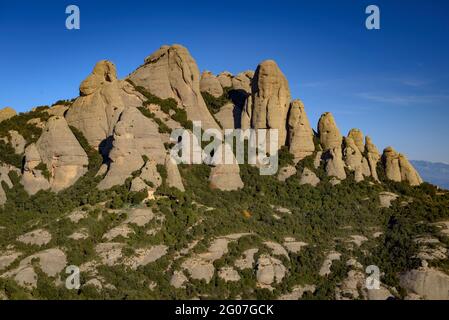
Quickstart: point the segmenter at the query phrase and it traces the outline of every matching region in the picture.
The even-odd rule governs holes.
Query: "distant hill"
[[[425,161],[420,161],[412,160],[411,163],[417,170],[421,176],[425,181],[436,185],[440,187],[445,189],[449,189],[449,165],[442,163],[436,163]]]

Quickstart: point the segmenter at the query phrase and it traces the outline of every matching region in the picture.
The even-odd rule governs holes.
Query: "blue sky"
[[[449,1],[443,0],[384,0],[260,1],[231,0],[223,1],[93,1],[0,1],[0,107],[9,106],[23,112],[34,106],[50,104],[59,99],[77,97],[80,83],[90,72],[96,61],[107,58],[115,63],[120,77],[124,77],[142,64],[144,58],[164,44],[180,43],[188,47],[202,71],[206,69],[218,73],[225,70],[235,73],[254,68],[264,59],[274,59],[288,78],[293,98],[302,98],[313,127],[320,115],[327,110],[333,113],[343,134],[355,126],[370,135],[381,150],[389,144],[412,159],[449,162]],[[369,31],[365,28],[365,8],[370,4],[379,5],[381,12],[381,30]],[[70,4],[78,5],[81,12],[81,30],[67,30],[65,26],[65,7]]]

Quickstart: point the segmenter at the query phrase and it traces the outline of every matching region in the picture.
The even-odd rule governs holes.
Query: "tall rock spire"
[[[312,155],[315,150],[314,139],[314,133],[311,127],[303,105],[302,101],[298,100],[292,100],[288,117],[288,138],[289,150],[293,155],[296,161],[301,160],[310,155]]]
[[[287,136],[287,116],[291,100],[289,86],[286,78],[277,65],[273,60],[268,60],[263,62],[257,67],[252,84],[252,102],[251,127],[257,129],[263,128],[270,129],[279,129],[279,146],[285,145]]]

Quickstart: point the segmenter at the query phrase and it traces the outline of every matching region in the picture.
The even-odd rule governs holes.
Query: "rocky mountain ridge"
[[[166,152],[162,142],[168,142],[167,134],[158,133],[160,126],[155,120],[144,116],[137,108],[151,109],[147,97],[135,88],[142,88],[159,99],[176,101],[176,107],[185,112],[187,121],[201,121],[203,128],[226,129],[234,128],[279,129],[279,148],[286,146],[297,162],[316,153],[316,161],[323,162],[328,176],[335,178],[334,183],[346,179],[348,171],[354,173],[357,182],[369,177],[378,182],[377,165],[380,160],[388,178],[394,181],[404,181],[413,186],[421,184],[422,179],[404,155],[398,153],[390,147],[386,148],[381,156],[367,135],[365,143],[363,133],[357,129],[351,130],[346,137],[342,136],[331,113],[324,113],[319,120],[316,133],[311,127],[301,100],[292,100],[287,79],[274,61],[268,60],[259,64],[254,72],[247,71],[236,76],[226,72],[216,76],[209,72],[200,73],[197,64],[186,48],[179,45],[164,46],[145,59],[145,63],[123,80],[117,79],[115,64],[109,61],[101,61],[96,64],[92,72],[80,85],[80,96],[67,106],[56,105],[45,111],[51,115],[58,114],[58,118],[49,118],[48,123],[37,121],[34,125],[39,126],[55,138],[41,137],[35,146],[15,131],[10,131],[2,138],[24,155],[22,169],[23,175],[22,182],[30,195],[47,188],[58,191],[73,184],[85,171],[87,156],[78,151],[65,155],[80,147],[68,130],[69,126],[78,129],[86,138],[90,145],[103,155],[104,163],[100,173],[106,173],[105,179],[99,184],[99,188],[106,189],[122,183],[135,171],[143,167],[142,155],[159,164],[165,164]],[[235,190],[243,187],[237,165],[220,165],[212,169],[210,180],[211,187],[223,190]],[[207,93],[217,98],[222,97],[225,91],[233,91],[234,99],[219,109],[214,115],[209,111],[201,93]],[[47,166],[51,178],[45,179],[37,166],[42,162]],[[14,115],[11,109],[2,109],[3,120]],[[60,164],[53,158],[64,156],[70,164]],[[171,129],[183,124],[174,122]],[[26,150],[20,150],[23,144],[27,145]]]
[[[117,78],[115,66],[111,61],[100,61],[81,84],[79,97],[69,101],[59,101],[50,107],[38,107],[27,113],[17,115],[8,108],[0,114],[0,298],[113,299],[189,299],[196,298],[255,299],[327,299],[448,298],[448,213],[449,195],[424,182],[406,157],[390,147],[380,153],[370,137],[354,128],[344,137],[331,113],[323,113],[315,129],[311,126],[303,102],[291,96],[287,79],[273,60],[261,62],[255,70],[233,75],[227,71],[217,75],[206,71],[202,73],[186,48],[174,45],[162,47],[145,59],[143,64],[123,80]],[[192,121],[201,121],[204,129],[279,129],[279,172],[274,176],[261,176],[255,165],[177,165],[170,161],[170,132],[181,127],[192,131]],[[63,283],[66,265],[77,265],[82,275],[81,288],[74,291],[66,290]],[[365,288],[365,267],[376,264],[382,271],[381,287],[375,290]]]

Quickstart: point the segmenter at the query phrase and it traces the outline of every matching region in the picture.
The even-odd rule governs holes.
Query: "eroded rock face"
[[[318,132],[321,144],[324,150],[333,149],[331,148],[341,147],[342,143],[342,136],[335,122],[334,118],[332,114],[328,112],[322,114],[319,120],[318,125]]]
[[[363,154],[365,150],[364,137],[364,136],[361,130],[354,128],[355,129],[351,129],[348,134],[348,138],[351,138],[354,142],[354,143],[362,154]]]
[[[370,176],[371,174],[370,168],[367,159],[363,157],[359,147],[351,137],[346,137],[344,140],[345,149],[344,150],[344,156],[346,165],[348,169],[355,172],[355,181],[359,182],[363,180],[365,176]]]
[[[36,147],[43,162],[48,168],[50,175],[50,183],[52,191],[58,192],[72,185],[83,175],[87,172],[88,160],[87,155],[72,132],[69,128],[64,118],[60,117],[53,117],[48,120],[41,136],[36,143]]]
[[[300,185],[308,184],[314,187],[318,185],[320,181],[320,180],[316,175],[314,172],[307,168],[304,168],[304,169],[301,175],[300,181]]]
[[[280,283],[285,276],[287,271],[285,267],[280,260],[267,255],[261,255],[257,262],[257,272],[256,274],[258,283],[262,286],[269,286],[274,283]]]
[[[110,61],[100,61],[96,65],[92,73],[80,84],[80,97],[75,100],[66,113],[66,118],[69,125],[75,127],[82,132],[91,146],[102,151],[104,154],[107,153],[109,145],[107,139],[112,135],[115,125],[118,121],[123,110],[128,107],[140,107],[145,98],[136,91],[131,84],[125,81],[117,80],[115,67]]]
[[[34,143],[28,146],[25,150],[23,172],[21,180],[21,184],[23,185],[25,190],[28,194],[32,195],[36,194],[39,190],[46,190],[50,189],[50,184],[48,180],[42,173],[42,171],[36,168],[42,161],[41,157]]]
[[[204,71],[201,76],[200,83],[200,91],[202,92],[206,92],[217,98],[223,95],[223,89],[220,82],[217,77],[210,72],[208,71]]]
[[[13,130],[9,131],[10,141],[9,141],[12,146],[14,149],[16,154],[23,154],[25,148],[26,142],[22,135],[21,135],[17,132],[18,131]]]
[[[15,110],[9,107],[6,107],[0,110],[0,122],[4,121],[5,120],[9,119],[13,117],[17,114]]]
[[[111,161],[108,172],[105,177],[97,187],[101,189],[108,189],[114,186],[123,184],[128,177],[135,171],[140,170],[145,164],[143,155],[159,164],[164,164],[165,160],[166,152],[160,137],[157,124],[153,120],[146,117],[136,108],[126,108],[121,115],[120,120],[115,127],[113,137],[112,148],[109,157]]]
[[[171,159],[170,155],[167,155],[165,161],[165,165],[167,173],[167,180],[166,182],[169,187],[172,187],[184,192],[185,190],[179,170],[175,162]]]
[[[261,63],[256,70],[252,84],[252,105],[251,126],[256,129],[263,128],[279,130],[279,146],[285,145],[287,136],[287,116],[290,104],[291,98],[289,86],[287,80],[275,62],[270,59]]]
[[[71,186],[83,175],[87,172],[88,160],[87,155],[70,129],[64,118],[60,117],[52,117],[47,122],[41,136],[36,143],[29,145],[25,151],[25,157],[22,181],[26,191],[30,194],[36,193],[37,191],[50,188],[53,192],[58,192]],[[46,165],[48,177],[45,177],[42,171],[35,168],[42,164]]]
[[[405,156],[396,152],[392,147],[387,147],[384,151],[382,157],[383,162],[385,169],[386,175],[388,179],[398,182],[404,181],[409,183],[410,185],[415,186],[419,185],[423,182],[421,178],[417,172],[409,162]]]
[[[253,79],[255,75],[255,72],[251,70],[247,70],[238,74],[238,75],[232,78],[232,87],[233,89],[238,91],[240,90],[245,92],[249,94],[251,93],[251,84]]]
[[[330,149],[325,153],[324,158],[326,162],[326,172],[328,176],[338,178],[336,179],[342,180],[346,179],[345,165],[343,160],[342,157],[342,152],[341,147],[337,147]]]
[[[33,265],[33,261],[37,261],[39,267],[48,277],[55,277],[64,269],[67,264],[67,259],[65,253],[58,248],[47,249],[27,257],[20,262],[18,267],[9,271],[1,276],[3,278],[12,278],[21,286],[27,288],[36,288],[38,277]]]
[[[381,157],[377,148],[372,142],[371,138],[368,136],[366,136],[365,141],[365,148],[367,152],[367,159],[372,177],[377,181],[379,181],[378,175],[377,172],[377,164]]]
[[[129,77],[135,84],[143,87],[151,93],[163,99],[172,98],[176,100],[179,105],[185,109],[189,120],[194,121],[200,121],[203,129],[215,129],[220,130],[220,127],[208,110],[200,91],[200,74],[196,63],[186,48],[180,45],[174,45],[170,46],[163,46],[149,57],[145,59],[145,64],[132,73]],[[238,165],[218,165],[212,169],[210,180],[211,186],[226,190],[235,190],[240,188],[243,184],[239,175],[239,169]],[[223,180],[223,174],[227,176]]]
[[[0,162],[0,206],[4,204],[7,200],[6,194],[4,188],[3,190],[2,182],[5,182],[8,188],[12,188],[13,184],[9,176],[10,171],[14,171],[19,175],[20,175],[20,171],[16,168],[10,165],[6,164]]]
[[[232,80],[233,76],[230,72],[224,71],[217,76],[217,78],[223,88],[227,88],[232,87]]]
[[[312,155],[315,150],[314,139],[314,134],[309,122],[308,118],[305,112],[303,103],[299,100],[295,100],[291,102],[289,114],[288,119],[288,138],[289,150],[293,155],[296,161],[301,160],[308,156]]]
[[[399,163],[401,170],[401,180],[404,181],[408,182],[411,186],[417,186],[423,183],[422,179],[418,173],[408,160],[405,155],[401,154],[399,154]]]
[[[400,285],[412,293],[419,295],[422,299],[437,300],[449,300],[449,276],[439,270],[427,268],[420,268],[420,269],[408,271],[400,277]]]
[[[320,117],[318,125],[318,132],[320,139],[321,144],[324,150],[323,153],[323,159],[326,163],[326,171],[329,176],[335,177],[341,180],[346,179],[345,165],[342,156],[342,136],[336,124],[332,114],[327,112]]]

